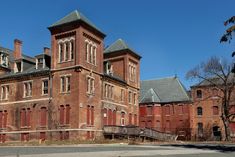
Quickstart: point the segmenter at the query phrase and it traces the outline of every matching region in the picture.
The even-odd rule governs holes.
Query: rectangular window
[[[129,113],[129,125],[132,125],[132,113]]]
[[[110,84],[106,84],[105,82],[104,89],[104,97],[108,99],[113,99],[114,97],[114,86]]]
[[[125,112],[121,112],[121,126],[124,126],[125,124]]]
[[[63,55],[64,50],[63,49],[64,47],[62,43],[60,43],[59,46],[59,62],[61,63],[64,59],[63,60],[64,56],[63,58],[64,54]]]
[[[170,115],[170,106],[165,106],[165,113],[166,115]]]
[[[86,60],[88,63],[89,53],[89,43],[86,43],[86,51],[85,49],[86,55]]]
[[[45,127],[46,125],[46,123],[47,111],[46,107],[41,107],[40,114],[40,125],[41,127]]]
[[[137,114],[134,114],[134,125],[137,126],[137,121],[138,117]]]
[[[151,116],[152,114],[152,106],[147,106],[147,115]]]
[[[71,88],[71,76],[69,76],[65,75],[67,76],[62,76],[61,79],[61,85],[60,89],[61,87],[61,91],[62,93],[66,93],[70,92]]]
[[[72,61],[74,58],[74,41],[73,39],[70,43],[70,57]]]
[[[60,105],[60,110],[59,108],[60,114],[60,125],[64,125],[64,105]]]
[[[31,113],[30,108],[24,108],[22,109],[20,115],[21,113],[20,117],[21,115],[21,127],[30,127],[30,121]]]
[[[96,44],[91,41],[90,42],[87,38],[85,42],[86,61],[91,64],[94,65],[96,65],[96,58],[97,52],[97,48]]]
[[[104,97],[107,98],[108,96],[108,86],[109,85],[105,84],[104,91]]]
[[[21,62],[17,62],[16,65],[17,72],[22,72],[22,63]]]
[[[61,77],[61,92],[65,92],[65,77]]]
[[[124,100],[124,89],[121,89],[121,94],[120,98],[123,103]]]
[[[133,103],[132,102],[132,92],[130,91],[129,90],[128,99],[129,104]]]
[[[219,110],[218,106],[213,106],[213,115],[219,115]]]
[[[70,76],[67,76],[66,79],[66,83],[67,83],[66,87],[67,87],[66,91],[69,92],[70,92]]]
[[[196,90],[196,97],[198,98],[202,98],[202,90]]]
[[[8,114],[6,110],[5,109],[3,116],[3,128],[6,128],[7,124],[7,116]]]
[[[66,125],[70,124],[70,112],[71,108],[69,104],[65,105],[64,107],[64,105],[60,105],[59,111],[60,113],[60,125]]]
[[[199,136],[203,136],[203,123],[198,123],[198,134]]]
[[[116,110],[114,110],[113,113],[113,118],[112,116],[113,120],[113,125],[116,125]]]
[[[25,82],[24,85],[24,97],[31,97],[32,95],[32,81],[28,82]]]
[[[69,43],[67,41],[64,46],[65,46],[65,61],[68,61],[69,59]]]
[[[183,114],[183,105],[180,105],[178,106],[179,110],[179,114]]]
[[[9,85],[2,85],[1,88],[1,100],[8,100],[9,90]]]
[[[43,95],[47,95],[48,93],[48,80],[43,80],[42,83],[42,93]]]
[[[90,94],[94,94],[95,89],[95,85],[94,78],[88,76],[87,79],[87,93]]]
[[[94,47],[93,54],[93,64],[96,65],[96,51],[97,51],[96,47]]]
[[[136,105],[136,93],[134,93],[133,96],[134,105]]]
[[[130,81],[131,81],[135,82],[136,80],[136,64],[132,63],[134,62],[129,62],[129,77]]]
[[[0,128],[4,128],[2,127],[3,125],[3,113],[4,112],[0,111]]]
[[[89,126],[93,126],[94,124],[94,106],[92,106],[88,105],[87,108],[87,125]]]
[[[89,59],[89,63],[93,63],[93,48],[90,44],[90,50]]]
[[[112,125],[112,110],[110,109],[108,109],[108,125]]]
[[[170,121],[168,119],[166,122],[166,131],[168,131],[169,133],[170,129]]]
[[[66,124],[70,124],[70,105],[66,105],[66,109],[65,107],[66,113],[65,122]]]

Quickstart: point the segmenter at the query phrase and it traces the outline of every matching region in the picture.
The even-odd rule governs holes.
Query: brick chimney
[[[22,41],[21,41],[17,39],[15,39],[14,42],[14,59],[20,59],[22,56]]]
[[[46,47],[44,47],[44,54],[50,55],[50,48]]]

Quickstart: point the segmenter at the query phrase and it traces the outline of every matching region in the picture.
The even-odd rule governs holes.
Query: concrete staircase
[[[175,141],[177,137],[177,136],[172,134],[160,132],[149,128],[140,128],[136,126],[104,126],[103,129],[103,134],[106,136],[112,136],[112,138],[117,137],[127,137],[125,138],[136,137],[145,138],[162,141]]]

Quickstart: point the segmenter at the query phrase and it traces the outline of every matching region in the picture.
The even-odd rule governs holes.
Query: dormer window
[[[1,55],[1,65],[5,67],[8,67],[9,63],[8,60],[9,62],[8,55],[3,53]]]
[[[22,72],[22,62],[20,61],[21,62],[16,62],[15,65],[15,72]]]
[[[105,62],[105,67],[104,65],[106,74],[111,75],[113,75],[113,67],[110,62]]]
[[[45,62],[44,64],[44,58],[36,58],[36,69],[40,68],[44,68],[45,64],[44,66]]]

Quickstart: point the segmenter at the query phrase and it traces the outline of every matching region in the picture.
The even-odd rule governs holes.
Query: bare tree
[[[235,31],[235,16],[232,16],[232,17],[225,21],[224,24],[226,26],[230,25],[231,26],[227,28],[225,34],[221,37],[220,42],[228,42],[230,43],[234,35]],[[235,56],[235,50],[232,54],[232,56]]]
[[[231,65],[227,60],[218,58],[219,57],[213,57],[209,58],[209,60],[205,62],[202,62],[202,63],[191,70],[187,72],[186,77],[187,79],[191,78],[192,79],[198,79],[201,81],[205,81],[211,86],[213,86],[220,90],[222,94],[218,96],[222,99],[221,111],[221,115],[220,115],[222,122],[223,120],[225,138],[226,142],[231,140],[230,133],[230,129],[229,125],[231,121],[232,118],[234,118],[234,114],[231,114],[230,111],[231,95],[234,89],[235,84],[234,75],[231,71],[232,66]]]
[[[221,37],[220,42],[230,42],[232,39],[233,34],[232,34],[235,30],[235,16],[232,16],[232,17],[225,21],[224,24],[226,26],[228,26],[230,23],[231,25],[227,30],[226,28],[226,33]]]

